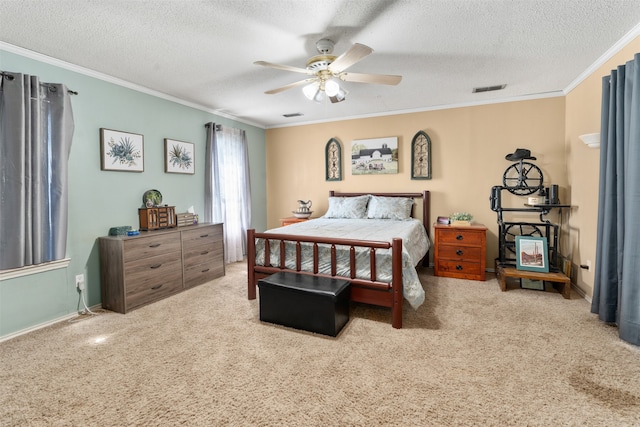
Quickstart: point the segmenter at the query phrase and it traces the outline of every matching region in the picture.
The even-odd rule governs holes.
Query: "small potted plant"
[[[471,225],[472,215],[466,212],[456,212],[450,215],[450,221],[451,225],[458,226],[469,226]]]

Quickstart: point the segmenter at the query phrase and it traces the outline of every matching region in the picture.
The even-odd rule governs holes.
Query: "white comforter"
[[[384,219],[329,219],[319,218],[270,230],[266,233],[292,234],[296,235],[382,241],[391,242],[393,238],[401,238],[403,243],[402,271],[403,275],[403,295],[415,310],[424,302],[425,295],[415,267],[428,251],[430,244],[422,223],[416,219],[400,221]],[[378,281],[391,281],[391,250],[377,249],[376,254],[376,269]],[[369,280],[370,269],[369,264],[369,253],[366,248],[356,252],[356,277]],[[349,248],[337,248],[337,274],[349,277]],[[330,274],[330,249],[321,245],[319,249],[319,272]],[[313,267],[312,246],[302,244],[302,271],[312,271]],[[287,268],[295,269],[295,250],[293,244],[287,244],[285,250],[287,254],[286,264]],[[279,244],[270,244],[270,264],[277,267],[280,261]],[[259,238],[256,242],[256,264],[262,265],[264,258],[264,241]]]

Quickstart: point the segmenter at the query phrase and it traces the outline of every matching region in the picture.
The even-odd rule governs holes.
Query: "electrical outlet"
[[[84,274],[80,274],[76,275],[76,285],[77,289],[82,290],[84,290],[85,280]]]

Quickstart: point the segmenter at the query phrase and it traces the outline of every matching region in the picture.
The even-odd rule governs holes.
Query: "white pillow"
[[[392,197],[372,196],[368,204],[367,218],[374,219],[406,220],[411,218],[412,207],[414,202],[412,198],[396,197]]]
[[[359,219],[367,218],[367,206],[370,196],[371,195],[362,195],[364,196],[346,197],[329,197],[329,207],[323,218],[336,218]]]

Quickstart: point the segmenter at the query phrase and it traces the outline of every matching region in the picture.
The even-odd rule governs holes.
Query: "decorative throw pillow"
[[[370,196],[368,195],[362,195],[364,196],[348,197],[329,197],[329,207],[326,213],[323,217],[326,218],[335,218],[358,219],[367,218],[367,206]]]
[[[383,219],[406,220],[411,218],[412,207],[414,202],[412,198],[394,197],[371,196],[368,207],[367,217],[371,219]]]

